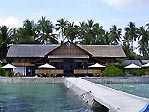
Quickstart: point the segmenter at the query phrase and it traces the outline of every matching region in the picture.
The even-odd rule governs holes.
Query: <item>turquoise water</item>
[[[106,86],[110,87],[114,89],[123,91],[131,94],[146,98],[149,98],[149,84],[103,84]]]
[[[0,112],[93,112],[82,100],[71,91],[68,89],[62,84],[0,84]]]

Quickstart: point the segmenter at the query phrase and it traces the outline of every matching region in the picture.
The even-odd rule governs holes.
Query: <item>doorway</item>
[[[73,76],[74,65],[74,61],[71,59],[65,59],[63,63],[64,76],[69,77],[69,76]]]

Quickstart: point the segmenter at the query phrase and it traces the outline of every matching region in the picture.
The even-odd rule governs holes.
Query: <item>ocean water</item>
[[[71,91],[68,89],[62,84],[0,84],[0,112],[96,112],[91,109],[77,96]]]
[[[134,95],[146,98],[149,98],[149,84],[104,84],[104,85],[114,89],[123,91]]]

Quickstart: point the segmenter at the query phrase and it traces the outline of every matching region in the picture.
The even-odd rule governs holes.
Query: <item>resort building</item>
[[[36,74],[55,74],[58,76],[78,76],[82,75],[89,74],[91,75],[100,72],[96,69],[92,68],[92,69],[87,67],[93,64],[97,63],[105,65],[105,66],[109,64],[114,63],[116,62],[116,58],[122,58],[126,57],[126,56],[121,46],[117,45],[78,45],[74,43],[68,41],[59,45],[46,45],[30,44],[26,44],[12,45],[9,49],[7,55],[7,57],[11,59],[12,60],[12,64],[17,67],[14,71],[23,73],[25,75],[29,76],[33,76]],[[47,63],[53,66],[55,67],[53,68],[39,68],[39,66],[44,64]]]

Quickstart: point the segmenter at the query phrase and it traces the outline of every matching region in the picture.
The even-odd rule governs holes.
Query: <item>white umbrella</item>
[[[129,65],[124,67],[125,68],[141,68],[141,67],[136,65],[133,63]]]
[[[106,67],[98,63],[97,63],[95,64],[94,64],[88,67],[93,68],[101,68]]]
[[[38,67],[39,68],[56,68],[54,66],[50,65],[47,63]]]
[[[149,63],[142,65],[142,67],[149,67]]]
[[[16,68],[16,67],[8,63],[8,64],[2,67],[3,68],[10,68],[11,69]]]

